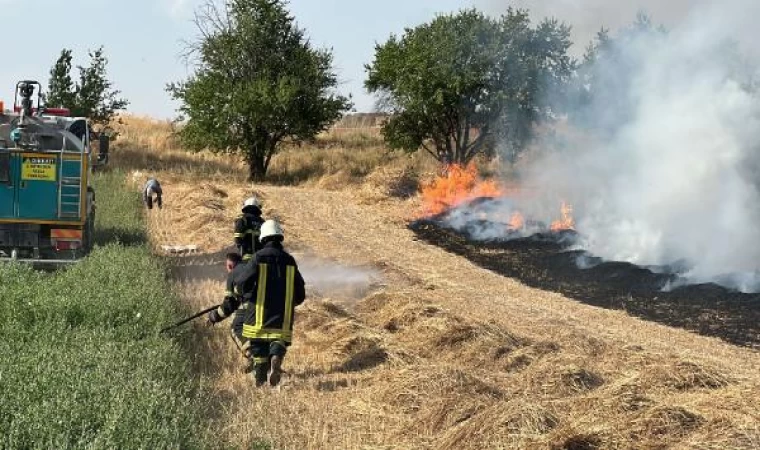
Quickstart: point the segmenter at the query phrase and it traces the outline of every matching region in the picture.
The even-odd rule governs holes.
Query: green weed
[[[24,265],[10,264],[0,265],[0,392],[0,448],[97,448],[205,448],[203,423],[199,423],[199,396],[186,349],[175,340],[158,335],[158,330],[177,317],[178,304],[166,281],[166,267],[149,253],[139,209],[139,194],[123,187],[123,173],[98,174],[96,181],[98,245],[89,257],[73,267],[50,274],[36,272]]]

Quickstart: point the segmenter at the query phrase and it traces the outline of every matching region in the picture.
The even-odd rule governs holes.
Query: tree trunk
[[[249,174],[248,181],[253,182],[259,182],[265,179],[267,169],[264,152],[257,151],[256,149],[250,149],[246,159],[249,166]]]
[[[479,154],[483,152],[486,142],[489,137],[490,131],[488,127],[483,127],[478,130],[478,136],[464,147],[462,151],[462,164],[467,165],[471,161]],[[469,142],[469,130],[468,128],[467,138]]]

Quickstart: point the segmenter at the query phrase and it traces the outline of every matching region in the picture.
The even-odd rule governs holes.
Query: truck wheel
[[[94,244],[94,240],[95,208],[95,193],[92,187],[88,186],[88,198],[90,207],[88,217],[85,223],[84,232],[84,253],[89,254],[93,248]]]
[[[84,242],[85,249],[85,254],[89,254],[92,250],[94,245],[94,210],[88,218],[85,224],[85,228],[84,233],[85,237]]]

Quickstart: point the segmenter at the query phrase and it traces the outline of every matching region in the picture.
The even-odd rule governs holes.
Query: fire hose
[[[183,320],[161,330],[160,333],[163,333],[170,330],[180,326],[195,319],[204,315],[218,308],[221,305],[215,305],[197,313]]]
[[[158,333],[163,333],[170,330],[178,327],[193,320],[206,314],[216,309],[222,305],[215,305],[197,313],[183,320],[165,328]],[[276,315],[268,320],[263,326],[264,327],[272,323],[276,320],[280,318],[280,315]]]

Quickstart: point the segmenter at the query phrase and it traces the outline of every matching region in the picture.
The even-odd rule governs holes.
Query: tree
[[[167,89],[173,97],[181,102],[180,112],[187,121],[180,133],[183,142],[193,149],[209,148],[213,151],[241,153],[249,164],[249,178],[256,181],[264,178],[272,158],[285,138],[296,142],[311,139],[341,117],[352,106],[349,99],[334,92],[338,82],[332,67],[331,51],[312,48],[302,29],[298,28],[286,9],[286,2],[281,0],[227,0],[220,6],[209,0],[196,15],[196,24],[200,32],[199,40],[190,44],[191,55],[195,57],[196,72],[185,82],[169,84]]]
[[[60,56],[53,67],[50,72],[50,79],[48,85],[48,91],[45,97],[46,103],[51,106],[72,107],[76,105],[76,94],[74,84],[71,76],[72,60],[72,51],[68,49],[63,49]]]
[[[378,93],[392,116],[383,129],[384,136],[391,147],[415,151],[421,147],[442,162],[465,164],[482,151],[498,132],[517,151],[523,147],[533,124],[551,113],[551,106],[546,102],[548,91],[557,89],[570,78],[575,63],[568,55],[570,27],[553,20],[546,20],[532,28],[526,11],[510,9],[498,19],[490,18],[473,9],[436,17],[432,22],[405,31],[400,38],[394,35],[384,44],[376,46],[374,63],[365,67],[369,74],[364,86],[371,92]]]
[[[111,122],[117,111],[125,109],[130,103],[126,100],[119,97],[122,92],[112,89],[112,82],[107,79],[107,67],[108,61],[104,53],[103,46],[93,51],[89,51],[90,61],[89,67],[77,66],[80,75],[78,80],[75,84],[71,76],[72,62],[72,51],[68,49],[63,49],[58,59],[51,70],[45,102],[47,106],[68,108],[73,116],[88,117],[93,124],[105,126]]]

